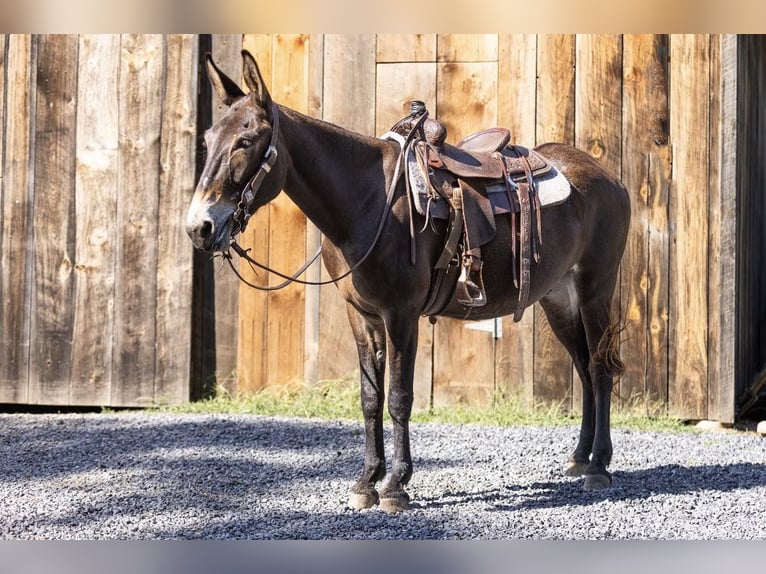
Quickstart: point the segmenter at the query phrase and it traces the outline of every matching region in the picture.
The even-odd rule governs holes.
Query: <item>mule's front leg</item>
[[[409,509],[409,496],[404,488],[411,478],[412,468],[409,434],[409,423],[413,401],[413,384],[415,360],[417,348],[418,326],[417,316],[407,319],[387,320],[390,377],[388,406],[393,425],[393,435],[394,449],[391,469],[381,490],[380,509],[389,512],[401,512]]]
[[[349,319],[356,342],[358,351],[361,377],[361,402],[364,419],[365,437],[365,448],[364,465],[361,477],[352,487],[349,498],[349,507],[358,510],[371,507],[378,503],[379,497],[375,487],[376,482],[383,479],[386,473],[384,450],[383,421],[385,360],[385,326],[380,318],[362,313],[349,304],[347,310]]]

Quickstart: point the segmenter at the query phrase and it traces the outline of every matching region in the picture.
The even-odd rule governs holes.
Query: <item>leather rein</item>
[[[416,131],[414,128],[402,141],[396,140],[400,145],[400,151],[395,167],[393,176],[387,192],[386,201],[375,235],[370,245],[362,257],[344,273],[337,277],[322,281],[312,281],[298,278],[320,257],[322,249],[321,241],[316,253],[308,260],[292,275],[284,274],[258,262],[249,255],[250,249],[246,249],[237,243],[235,237],[244,231],[254,211],[252,207],[259,188],[276,163],[278,157],[277,142],[279,127],[279,111],[277,105],[272,101],[272,132],[270,141],[259,167],[243,189],[236,209],[232,217],[234,222],[230,240],[230,248],[234,251],[252,267],[256,267],[284,279],[282,283],[272,286],[257,285],[244,278],[233,264],[231,253],[227,250],[222,255],[240,281],[255,289],[263,291],[275,291],[294,283],[305,285],[319,286],[335,283],[351,274],[368,258],[377,244],[392,206],[396,186],[402,174],[401,167],[407,147]],[[421,125],[428,113],[418,119],[417,125]]]

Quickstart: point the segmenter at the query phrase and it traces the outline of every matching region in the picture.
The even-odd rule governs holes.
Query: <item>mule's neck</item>
[[[281,137],[291,162],[286,178],[284,191],[321,232],[336,245],[341,245],[350,238],[357,237],[367,229],[374,228],[384,209],[385,197],[393,172],[398,150],[397,144],[359,134],[280,106],[280,123]]]

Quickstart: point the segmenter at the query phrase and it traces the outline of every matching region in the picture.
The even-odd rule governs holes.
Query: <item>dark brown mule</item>
[[[409,433],[419,315],[425,305],[435,264],[445,239],[429,229],[417,235],[415,265],[410,262],[410,207],[403,180],[392,183],[400,150],[396,142],[360,135],[273,103],[252,55],[243,52],[245,82],[251,91],[247,95],[207,57],[208,74],[216,92],[230,109],[206,134],[207,159],[188,213],[187,231],[197,249],[226,252],[242,218],[234,214],[245,190],[256,188],[250,212],[274,199],[283,190],[324,235],[322,257],[331,276],[339,277],[353,267],[353,272],[337,282],[358,347],[366,446],[361,478],[351,487],[350,505],[358,509],[379,503],[385,511],[407,510],[410,499],[404,488],[412,474]],[[620,182],[586,154],[566,145],[551,143],[536,148],[572,183],[572,192],[565,202],[542,209],[543,243],[540,261],[532,269],[529,303],[539,300],[554,332],[571,355],[583,385],[583,415],[579,441],[568,463],[567,475],[585,475],[584,488],[604,488],[611,485],[610,394],[619,359],[604,350],[613,349],[614,335],[610,306],[629,225],[630,212],[627,192]],[[514,313],[519,291],[513,287],[508,216],[497,217],[497,238],[483,247],[484,275],[488,304],[470,311],[470,319],[485,319]],[[388,470],[384,454],[383,416],[386,361],[390,372],[389,412],[393,421],[393,459]],[[468,310],[453,300],[441,315],[466,319]],[[415,214],[418,230],[426,222]],[[273,142],[278,155],[267,151]],[[375,240],[384,219],[379,241]]]

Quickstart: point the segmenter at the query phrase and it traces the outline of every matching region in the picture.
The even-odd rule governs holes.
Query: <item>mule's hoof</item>
[[[601,490],[610,488],[612,484],[612,480],[609,475],[599,474],[589,474],[585,476],[583,490]]]
[[[351,492],[349,495],[349,499],[348,504],[351,509],[356,510],[361,510],[373,507],[379,502],[379,495],[373,488],[370,492],[361,493]]]
[[[567,464],[565,471],[565,475],[572,477],[579,477],[584,475],[588,466],[588,463],[583,463],[570,460]]]
[[[385,494],[380,500],[380,507],[384,512],[391,513],[396,513],[409,510],[409,497],[406,492],[400,490],[400,492]]]

